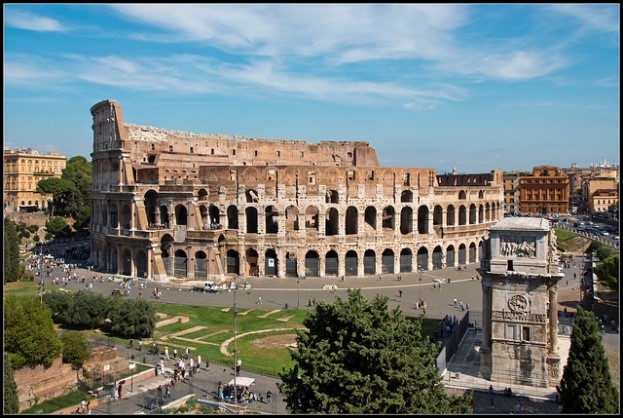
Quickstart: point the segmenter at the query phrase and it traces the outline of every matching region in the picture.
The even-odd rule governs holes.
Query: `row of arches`
[[[421,205],[415,209],[409,205],[398,209],[389,204],[380,208],[371,205],[364,208],[349,205],[345,210],[334,207],[330,207],[322,212],[315,204],[302,208],[292,205],[280,211],[274,204],[265,207],[247,206],[241,212],[236,205],[229,205],[226,209],[213,204],[198,206],[200,220],[193,225],[190,220],[188,204],[159,203],[156,192],[151,190],[146,193],[144,204],[148,228],[155,226],[170,228],[174,225],[184,225],[199,229],[225,228],[230,229],[243,229],[247,233],[260,233],[275,234],[281,231],[298,231],[306,229],[322,231],[327,235],[356,235],[367,229],[375,231],[388,229],[399,230],[402,235],[414,232],[425,234],[431,233],[430,214],[428,206]],[[480,224],[500,219],[500,203],[487,203],[478,206],[474,204],[455,207],[452,203],[446,206],[434,205],[432,213],[432,226],[440,226],[444,227]],[[135,228],[137,223],[133,218],[131,204],[117,205],[111,202],[105,210],[100,210],[100,221],[101,225],[126,229]]]
[[[438,245],[431,250],[422,246],[415,252],[410,248],[404,248],[396,252],[388,247],[380,252],[373,249],[340,251],[331,250],[324,252],[314,249],[299,254],[289,251],[282,251],[271,248],[260,253],[254,248],[248,248],[243,253],[230,248],[221,260],[222,265],[215,271],[210,271],[206,252],[202,250],[193,251],[168,245],[162,249],[162,260],[168,276],[199,279],[220,273],[236,275],[257,276],[296,277],[361,276],[381,274],[392,274],[442,268],[473,263],[483,255],[481,241],[478,246],[474,243],[443,247]],[[137,274],[141,275],[144,253],[138,250],[136,264]],[[132,274],[129,264],[123,266],[121,274]],[[125,252],[122,258],[127,257]]]

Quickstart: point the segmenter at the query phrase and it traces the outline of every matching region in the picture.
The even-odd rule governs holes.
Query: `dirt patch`
[[[294,347],[296,344],[296,334],[281,334],[257,339],[252,342],[253,346],[260,348],[273,349],[278,348],[280,349],[284,347]]]

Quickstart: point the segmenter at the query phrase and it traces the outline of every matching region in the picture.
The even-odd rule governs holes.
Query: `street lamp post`
[[[300,309],[300,281],[297,277],[297,309]]]
[[[422,298],[421,294],[422,290],[422,270],[420,265],[418,265],[419,279],[420,284],[419,287],[419,296],[418,307],[421,302],[422,302]]]

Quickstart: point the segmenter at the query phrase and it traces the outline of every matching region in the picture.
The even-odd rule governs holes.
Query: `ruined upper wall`
[[[130,158],[137,162],[143,162],[160,155],[159,160],[160,165],[166,160],[175,160],[185,155],[193,159],[198,155],[208,165],[264,166],[271,165],[298,165],[305,164],[321,166],[378,166],[376,152],[364,141],[323,141],[317,144],[299,140],[269,140],[214,134],[198,134],[180,131],[170,131],[153,127],[134,125],[125,125],[129,138],[123,148],[131,152]]]
[[[351,166],[366,167],[378,167],[378,161],[375,150],[365,141],[322,141],[316,144],[300,140],[272,140],[213,134],[198,134],[181,131],[171,131],[159,128],[129,124],[124,124],[120,105],[113,100],[103,100],[92,107],[94,138],[94,152],[117,150],[128,155],[133,164],[158,162],[158,166],[171,162],[178,166],[185,163],[189,158],[194,160],[196,156],[200,157],[204,165],[264,166],[273,165],[307,165],[345,167]]]

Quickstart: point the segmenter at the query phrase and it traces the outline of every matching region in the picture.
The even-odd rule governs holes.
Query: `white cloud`
[[[557,4],[550,6],[552,10],[561,14],[573,17],[581,23],[585,28],[605,32],[620,32],[620,10],[618,4],[601,5],[575,4]]]
[[[53,84],[65,77],[66,73],[61,70],[51,70],[39,65],[33,60],[27,58],[24,62],[10,62],[5,61],[4,66],[4,80],[7,85],[23,85],[33,87],[39,85],[48,85]]]
[[[5,23],[9,26],[20,29],[42,32],[62,32],[67,30],[57,20],[50,18],[36,15],[26,12],[16,11],[12,11],[10,7],[5,10]]]

